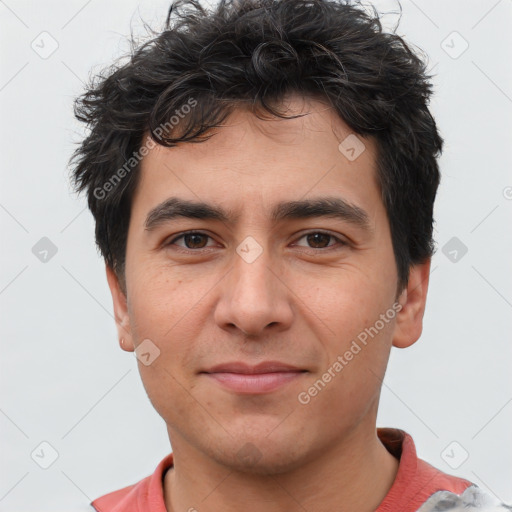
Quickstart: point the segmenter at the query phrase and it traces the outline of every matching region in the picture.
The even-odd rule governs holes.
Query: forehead
[[[284,200],[295,201],[312,196],[340,196],[346,201],[364,208],[372,216],[376,214],[380,199],[376,176],[375,159],[376,151],[373,141],[355,134],[327,104],[318,100],[290,97],[282,103],[287,115],[306,114],[292,119],[260,119],[247,110],[237,109],[224,121],[223,126],[212,130],[209,140],[198,143],[181,143],[172,149],[157,145],[142,159],[139,182],[132,202],[132,215],[145,216],[151,209],[168,198],[177,196],[193,201],[211,202],[223,206],[239,219],[244,213],[266,212],[271,217],[276,205]]]

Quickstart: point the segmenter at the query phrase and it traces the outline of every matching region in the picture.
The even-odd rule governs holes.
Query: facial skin
[[[138,361],[141,378],[151,402],[166,423],[174,455],[174,467],[165,475],[165,500],[168,511],[266,511],[375,510],[393,483],[398,464],[376,437],[375,426],[379,396],[391,346],[408,347],[420,337],[431,261],[412,267],[407,288],[397,297],[397,274],[388,221],[376,179],[375,144],[364,138],[366,150],[352,162],[337,148],[352,130],[322,101],[291,96],[285,101],[291,112],[308,114],[292,120],[260,120],[244,110],[236,110],[209,141],[169,148],[156,145],[142,161],[140,181],[133,200],[126,255],[126,295],[109,267],[106,271],[123,348],[131,352],[146,338],[159,348],[161,354],[148,366]],[[221,363],[237,361],[255,365],[263,361],[279,361],[306,370],[286,384],[266,394],[242,393],[227,389],[203,371]],[[279,203],[337,197],[367,212],[368,229],[347,220],[325,216],[272,221],[272,209]],[[227,221],[179,217],[160,223],[150,230],[145,228],[146,217],[157,206],[171,197],[219,206],[232,216]],[[402,309],[353,358],[307,405],[299,402],[298,395],[312,386],[350,347],[364,329],[374,325],[398,300]],[[236,250],[247,237],[252,237],[263,251],[249,264]],[[178,238],[184,231],[200,231],[204,236]],[[305,237],[319,231],[330,236]]]

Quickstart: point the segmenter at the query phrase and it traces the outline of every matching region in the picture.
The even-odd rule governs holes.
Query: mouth
[[[226,363],[218,365],[199,373],[203,374],[213,382],[224,388],[237,393],[246,394],[262,394],[274,391],[300,378],[309,371],[277,361],[269,361],[253,366],[240,362]]]

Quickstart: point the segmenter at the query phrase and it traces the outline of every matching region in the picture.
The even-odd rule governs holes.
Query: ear
[[[124,350],[130,352],[134,352],[134,346],[128,312],[126,295],[122,290],[117,276],[111,267],[106,263],[106,272],[108,284],[110,289],[113,301],[114,312],[120,347]]]
[[[408,284],[401,293],[398,301],[402,307],[396,317],[395,331],[393,338],[393,346],[400,348],[405,348],[410,346],[418,340],[422,332],[423,317],[425,309],[430,272],[431,260],[430,258],[424,263],[414,265],[410,267]]]

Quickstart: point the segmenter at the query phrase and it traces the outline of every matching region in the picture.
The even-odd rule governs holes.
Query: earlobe
[[[402,292],[398,300],[402,307],[396,318],[395,330],[393,338],[393,346],[400,348],[405,348],[410,346],[418,340],[422,332],[423,316],[425,310],[430,271],[431,259],[429,258],[425,263],[417,264],[410,267],[409,278],[407,286]]]
[[[127,301],[125,293],[122,290],[118,278],[112,268],[106,263],[106,274],[108,283],[111,293],[113,302],[114,314],[119,341],[121,349],[132,353],[135,349],[133,341],[127,305]]]

